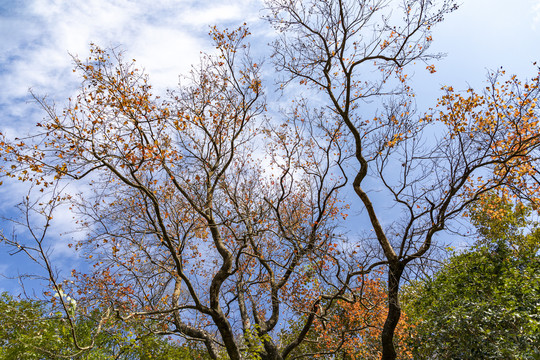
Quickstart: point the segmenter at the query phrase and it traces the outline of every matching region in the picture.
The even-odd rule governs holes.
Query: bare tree
[[[502,86],[498,84],[495,73],[484,96],[471,91],[467,96],[456,95],[451,87],[440,101],[441,112],[425,116],[416,116],[414,98],[404,70],[408,64],[426,62],[440,56],[428,54],[427,50],[432,39],[430,29],[457,6],[450,1],[411,0],[407,1],[373,0],[351,1],[342,0],[330,1],[270,0],[266,2],[271,15],[267,18],[281,34],[274,44],[273,60],[278,71],[283,74],[282,85],[307,85],[309,94],[324,94],[322,104],[332,111],[348,134],[342,140],[352,142],[355,164],[354,179],[351,184],[358,204],[365,212],[380,249],[380,256],[367,269],[385,264],[388,276],[388,314],[382,333],[382,359],[395,359],[394,332],[400,318],[399,288],[402,275],[410,263],[427,255],[432,246],[435,234],[447,228],[453,219],[462,215],[464,209],[488,190],[501,187],[527,192],[535,188],[534,181],[528,174],[533,173],[538,134],[531,118],[537,119],[538,78],[524,86],[514,79]],[[427,62],[427,70],[434,71],[433,65]],[[392,209],[385,208],[381,203],[392,204]],[[370,189],[385,189],[374,194]],[[355,199],[347,199],[354,205]]]
[[[38,98],[49,117],[39,125],[39,133],[28,138],[0,141],[5,175],[30,181],[38,187],[49,188],[59,179],[89,186],[90,190],[69,198],[89,236],[77,244],[93,263],[93,274],[75,274],[81,303],[101,307],[123,320],[144,318],[154,325],[148,330],[161,335],[174,334],[204,344],[210,357],[286,359],[305,339],[317,317],[322,321],[337,302],[357,304],[364,275],[380,267],[386,268],[388,311],[381,334],[382,359],[396,359],[393,336],[401,315],[399,292],[402,275],[416,261],[427,258],[436,234],[446,228],[485,193],[499,187],[534,200],[538,189],[535,168],[538,139],[538,78],[524,84],[513,78],[501,84],[496,72],[484,93],[457,94],[449,87],[439,102],[439,112],[421,116],[415,114],[414,96],[404,69],[408,64],[438,58],[426,52],[431,41],[430,28],[456,7],[452,2],[412,1],[271,1],[267,4],[280,37],[274,44],[273,59],[285,86],[297,80],[314,96],[302,100],[278,122],[265,119],[266,106],[259,66],[250,56],[245,40],[248,30],[212,31],[218,55],[204,57],[178,90],[170,91],[164,101],[154,94],[146,76],[116,53],[93,46],[88,61],[74,60],[84,80],[78,96],[60,114],[54,106]],[[377,247],[371,257],[354,255],[340,229],[347,203],[364,209],[372,235],[361,240],[361,249],[374,238]],[[298,332],[281,344],[277,336],[280,321],[303,312]],[[349,182],[355,195],[344,198],[337,192]]]
[[[265,106],[258,66],[250,57],[244,38],[249,34],[245,28],[229,32],[212,31],[218,54],[204,57],[187,80],[187,85],[169,93],[165,101],[153,95],[146,77],[117,53],[92,46],[89,61],[74,60],[84,80],[79,94],[61,114],[47,102],[38,99],[49,117],[37,126],[43,131],[26,139],[1,142],[8,163],[4,174],[32,182],[44,188],[50,187],[54,178],[89,186],[92,190],[71,197],[72,207],[89,235],[77,244],[93,264],[93,274],[74,273],[78,303],[103,308],[123,320],[142,318],[155,323],[154,332],[162,335],[175,334],[204,344],[211,358],[216,359],[225,354],[231,359],[254,357],[265,359],[283,359],[302,342],[315,317],[320,315],[320,298],[337,296],[346,291],[345,285],[330,294],[316,278],[327,279],[321,270],[334,260],[332,247],[340,206],[336,199],[337,191],[345,184],[339,164],[343,162],[339,127],[316,138],[312,121],[303,123],[292,114],[289,122],[274,126],[264,119]],[[280,344],[272,334],[279,330],[278,321],[296,312],[307,313],[301,332],[287,344]]]

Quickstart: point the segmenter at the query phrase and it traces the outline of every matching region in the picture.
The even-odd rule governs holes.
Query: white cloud
[[[532,29],[536,31],[537,27],[540,23],[540,0],[530,0],[532,1],[531,5],[531,9],[533,14],[533,20]]]
[[[71,72],[72,63],[68,53],[81,56],[87,55],[89,43],[93,42],[103,47],[118,46],[126,50],[128,58],[137,58],[139,66],[147,70],[155,87],[162,89],[176,86],[179,74],[188,71],[191,64],[197,62],[200,50],[209,50],[208,25],[218,23],[228,25],[241,23],[247,18],[257,17],[256,9],[255,0],[233,1],[219,0],[206,4],[190,0],[169,0],[156,2],[152,0],[118,0],[114,1],[96,0],[77,1],[67,0],[35,0],[26,2],[14,2],[10,5],[4,5],[9,11],[2,11],[0,17],[0,37],[5,51],[0,56],[0,81],[8,86],[0,87],[0,108],[4,114],[0,124],[3,128],[16,121],[29,121],[31,108],[24,102],[29,99],[28,88],[33,88],[38,94],[45,94],[61,103],[75,91],[79,80]]]

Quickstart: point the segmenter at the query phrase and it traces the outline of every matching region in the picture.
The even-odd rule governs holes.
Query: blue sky
[[[190,65],[197,62],[201,51],[212,51],[207,33],[210,25],[235,27],[246,21],[253,30],[257,51],[263,52],[272,35],[258,17],[263,4],[256,0],[225,1],[151,0],[0,0],[0,38],[2,45],[0,58],[0,131],[10,134],[23,134],[44,116],[39,109],[30,99],[28,88],[61,104],[77,90],[78,80],[72,72],[71,54],[86,55],[90,41],[102,46],[119,46],[125,50],[127,58],[135,58],[150,76],[151,82],[159,91],[177,85],[178,75],[189,70]],[[501,66],[523,78],[533,76],[535,71],[532,63],[540,60],[540,0],[514,0],[511,5],[505,0],[464,0],[459,10],[449,15],[434,31],[432,51],[446,53],[447,57],[436,63],[437,71],[434,75],[420,70],[415,74],[414,83],[420,106],[429,107],[438,95],[439,88],[444,84],[460,89],[481,86],[488,69],[495,69]],[[25,191],[18,185],[5,184],[0,189],[0,211],[7,216],[12,212],[12,206],[19,202]],[[0,274],[15,274],[26,266],[23,256],[7,256],[5,248],[0,247]],[[53,243],[57,257],[62,257],[67,265],[76,261],[66,250],[69,235]],[[68,214],[57,220],[57,229],[69,230],[71,218]],[[15,289],[13,282],[0,278],[0,289]]]

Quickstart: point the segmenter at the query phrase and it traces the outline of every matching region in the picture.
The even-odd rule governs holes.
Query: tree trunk
[[[241,354],[235,340],[233,331],[229,323],[221,311],[220,309],[216,315],[212,316],[215,324],[218,328],[230,360],[241,360]]]
[[[401,309],[399,301],[399,290],[400,280],[404,267],[403,263],[396,262],[391,264],[390,263],[388,275],[388,312],[381,336],[382,348],[382,360],[395,360],[397,355],[395,349],[393,340],[395,331],[401,315]]]
[[[277,351],[273,351],[271,352],[266,352],[258,355],[262,356],[261,357],[261,360],[281,360],[283,359]]]

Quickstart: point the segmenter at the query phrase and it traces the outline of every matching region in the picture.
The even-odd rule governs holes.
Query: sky
[[[262,3],[256,0],[204,0],[0,0],[0,113],[0,130],[5,134],[23,134],[44,116],[29,94],[29,90],[61,105],[76,91],[79,81],[73,71],[72,55],[86,56],[91,42],[103,47],[119,47],[125,51],[127,58],[134,58],[150,77],[150,81],[158,91],[177,85],[179,75],[188,72],[191,64],[197,63],[201,51],[212,51],[208,33],[210,25],[233,28],[245,22],[252,30],[258,51],[264,53],[272,34],[260,19]],[[487,72],[502,66],[510,73],[526,78],[535,75],[534,61],[540,61],[540,0],[514,0],[510,6],[508,0],[463,0],[459,8],[434,29],[432,51],[446,53],[445,57],[436,64],[437,71],[434,75],[421,70],[413,75],[414,89],[422,106],[429,107],[439,94],[441,85],[450,85],[457,89],[481,86]],[[13,206],[18,203],[24,194],[21,189],[5,183],[0,189],[0,213],[9,218]],[[8,256],[6,248],[0,247],[0,274],[13,275],[27,266],[22,255]],[[69,253],[65,246],[69,239],[65,238],[55,243],[56,257],[64,256]],[[12,281],[0,277],[0,291],[13,289]],[[59,228],[69,229],[71,218],[66,215],[56,223]]]

